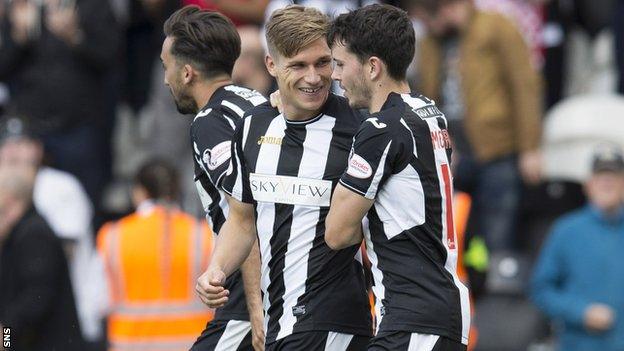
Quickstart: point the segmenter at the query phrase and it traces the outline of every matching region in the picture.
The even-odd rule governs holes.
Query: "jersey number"
[[[444,190],[446,209],[446,218],[447,244],[448,248],[452,250],[456,249],[455,236],[452,205],[453,200],[452,196],[451,185],[451,178],[449,166],[448,164],[441,164],[441,170],[442,174],[444,183]]]

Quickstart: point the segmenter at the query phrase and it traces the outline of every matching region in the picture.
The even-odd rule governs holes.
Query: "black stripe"
[[[219,205],[221,198],[221,194],[217,188],[212,184],[204,172],[199,176],[199,180],[201,185],[210,197],[212,202],[209,206],[208,213],[210,217],[213,224],[213,228],[212,229],[214,233],[219,233],[221,227],[226,220],[223,209]]]
[[[335,254],[326,244],[324,239],[325,227],[325,220],[329,211],[328,207],[319,209],[319,219],[316,228],[315,237],[308,258],[308,267],[305,292],[298,298],[297,305],[304,303],[309,297],[310,287],[312,284],[311,277],[319,277],[319,272],[325,268],[324,263],[328,261],[328,255],[334,256]],[[334,165],[336,162],[346,164],[350,148],[348,144],[349,138],[340,138],[341,135],[337,135],[337,131],[341,131],[339,120],[337,118],[332,131],[332,135],[324,170],[323,179],[333,179],[332,184],[332,193],[337,183],[337,179],[335,175],[336,166]],[[297,316],[298,322],[305,315]]]
[[[271,282],[268,289],[270,305],[268,312],[269,318],[267,334],[268,339],[275,338],[280,331],[279,320],[283,313],[292,313],[292,311],[283,311],[283,296],[285,292],[285,286],[283,274],[287,252],[288,241],[290,237],[294,205],[281,204],[275,203],[275,218],[273,230],[273,235],[270,240],[271,252],[271,259],[269,263],[270,270],[269,275]],[[287,125],[283,139],[277,169],[277,174],[296,177],[298,174],[304,150],[303,145],[306,135],[306,130],[305,125]]]
[[[236,350],[237,351],[252,351],[254,350],[252,344],[252,333],[250,329],[249,331],[245,336],[241,342]]]
[[[260,137],[266,134],[274,118],[281,118],[280,116],[272,117],[264,115],[259,117],[252,116],[251,119],[247,136],[247,139],[242,141],[244,142],[243,149],[244,156],[240,154],[240,156],[245,158],[246,166],[247,170],[255,170],[260,148],[258,141]]]
[[[361,351],[366,350],[368,345],[370,341],[370,338],[365,336],[354,335],[350,342],[345,351]]]

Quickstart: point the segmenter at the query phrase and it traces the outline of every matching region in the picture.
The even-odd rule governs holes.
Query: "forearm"
[[[241,268],[247,305],[252,329],[252,344],[255,351],[260,351],[264,350],[265,337],[264,324],[264,316],[260,284],[261,278],[261,263],[258,246],[256,242],[253,246],[249,255]]]
[[[245,227],[242,223],[229,217],[222,227],[217,239],[215,250],[210,265],[210,269],[217,269],[223,271],[228,276],[241,267],[243,263],[248,256],[254,243],[255,237],[255,232],[250,232],[250,229]]]
[[[246,299],[250,316],[263,316],[263,311],[260,283],[261,269],[260,271],[261,264],[258,246],[255,242],[248,256],[241,267],[241,271],[243,279]]]
[[[335,250],[341,249],[358,244],[362,241],[362,230],[360,222],[352,222],[348,223],[340,220],[338,215],[332,214],[331,210],[326,220],[326,227],[325,240],[330,247]]]
[[[325,240],[328,246],[335,250],[341,249],[361,243],[363,236],[361,222],[365,215],[374,202],[357,194],[339,184],[334,191],[329,212],[325,222]]]

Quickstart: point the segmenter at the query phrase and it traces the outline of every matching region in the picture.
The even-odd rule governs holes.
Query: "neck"
[[[197,105],[198,109],[200,109],[207,105],[208,102],[216,90],[226,85],[232,84],[231,77],[225,75],[223,76],[219,76],[209,80],[200,82],[195,85],[193,92],[193,97]]]
[[[374,87],[372,91],[372,97],[369,106],[369,112],[374,113],[379,112],[386,101],[390,93],[407,94],[411,93],[411,90],[407,81],[397,81],[388,79],[378,82],[374,82]]]

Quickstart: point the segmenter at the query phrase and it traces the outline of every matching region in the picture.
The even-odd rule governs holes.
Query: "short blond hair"
[[[290,5],[284,8],[280,9],[273,12],[265,27],[267,44],[269,52],[273,57],[276,53],[289,58],[294,56],[302,49],[319,39],[326,38],[330,23],[329,17],[325,15],[315,8],[298,5]]]

